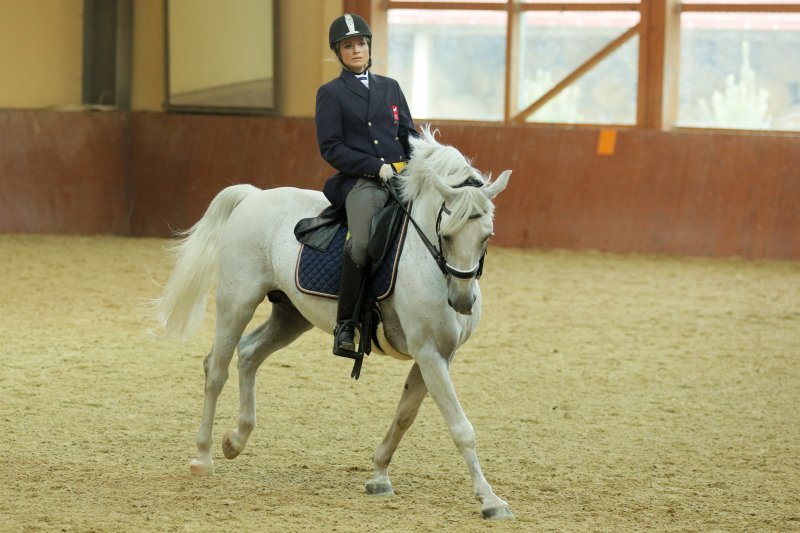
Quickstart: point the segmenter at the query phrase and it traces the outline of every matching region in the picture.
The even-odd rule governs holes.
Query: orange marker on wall
[[[615,152],[615,147],[617,135],[617,130],[611,129],[602,129],[599,133],[597,149],[597,155],[613,155]]]

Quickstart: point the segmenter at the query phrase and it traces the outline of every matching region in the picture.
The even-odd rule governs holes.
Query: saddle
[[[382,351],[389,354],[380,344],[378,332],[381,317],[376,303],[390,296],[394,289],[400,257],[408,225],[408,219],[398,202],[391,195],[382,210],[374,217],[371,226],[368,252],[371,259],[371,266],[367,281],[367,290],[361,307],[362,341],[355,358],[353,376],[357,379],[363,355],[371,353],[372,342]],[[343,211],[328,207],[316,217],[299,220],[294,230],[296,238],[302,244],[297,260],[295,278],[297,289],[306,294],[335,299],[338,295],[347,226]]]

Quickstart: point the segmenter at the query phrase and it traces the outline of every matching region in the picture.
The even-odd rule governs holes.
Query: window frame
[[[585,73],[635,35],[639,35],[637,113],[635,125],[601,125],[624,129],[687,130],[731,132],[756,130],[723,129],[676,126],[678,106],[678,86],[680,63],[681,13],[688,12],[800,13],[800,4],[712,3],[684,3],[680,0],[648,0],[620,2],[589,2],[559,3],[512,0],[502,2],[450,2],[394,0],[372,0],[372,21],[385,37],[388,26],[388,11],[397,9],[434,10],[461,10],[504,11],[507,15],[503,124],[533,126],[543,124],[526,122],[526,118],[579,79]],[[519,39],[522,16],[529,11],[638,11],[640,18],[639,23],[628,29],[563,78],[546,93],[517,112],[518,104]],[[800,135],[800,131],[757,130],[761,133],[771,135]],[[601,124],[570,124],[546,123],[545,126],[596,127]],[[349,4],[364,4],[356,0],[350,0]],[[380,46],[385,55],[386,46]]]

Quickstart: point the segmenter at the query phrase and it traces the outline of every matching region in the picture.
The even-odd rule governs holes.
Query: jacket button
[[[384,162],[385,162],[385,159],[384,158],[380,158],[381,161]]]
[[[399,137],[395,137],[395,140],[398,141],[399,141]]]
[[[370,122],[368,122],[368,126],[371,127],[372,125],[372,123]]]
[[[374,140],[374,144],[377,144],[375,145],[379,144],[379,142],[376,138],[376,140]]]

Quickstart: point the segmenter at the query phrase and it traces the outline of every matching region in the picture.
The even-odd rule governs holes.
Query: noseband
[[[437,217],[436,228],[436,232],[438,240],[438,250],[431,251],[442,273],[447,277],[450,275],[460,279],[469,279],[474,278],[478,279],[481,277],[484,263],[485,251],[481,256],[477,264],[470,270],[460,270],[447,263],[443,253],[442,240],[440,229],[442,217],[443,213],[451,214],[443,201]],[[477,219],[484,215],[478,214],[474,214],[469,217],[470,220]],[[427,240],[421,233],[420,234],[423,240]]]
[[[447,278],[451,276],[461,279],[479,279],[482,274],[486,250],[481,256],[477,264],[468,270],[461,270],[449,264],[446,260],[442,251],[442,238],[440,229],[443,213],[451,214],[443,201],[437,216],[436,227],[436,233],[438,241],[438,248],[431,243],[412,216],[411,214],[399,197],[391,184],[387,182],[387,188],[406,214],[412,223],[427,249],[432,256],[443,275]],[[479,180],[473,177],[469,177],[464,182],[452,187],[457,188],[467,186],[478,187],[482,187],[483,183]],[[470,220],[481,218],[483,214],[474,214],[469,217]]]

